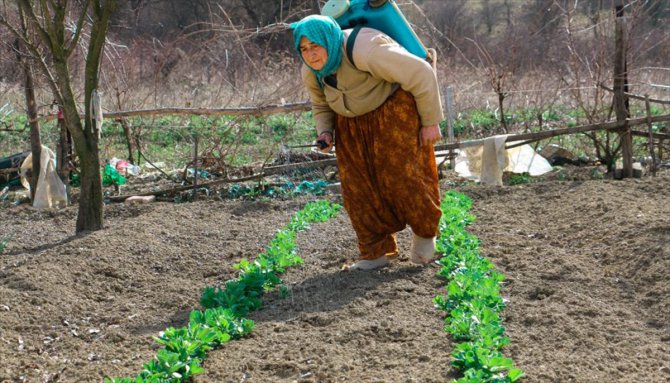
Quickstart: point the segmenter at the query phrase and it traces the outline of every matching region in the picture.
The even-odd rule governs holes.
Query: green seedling
[[[8,245],[10,240],[10,238],[2,238],[4,239],[0,239],[0,254],[4,253],[4,252]]]

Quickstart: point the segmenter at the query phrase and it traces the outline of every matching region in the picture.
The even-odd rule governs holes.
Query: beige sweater
[[[303,80],[311,98],[313,115],[318,134],[328,131],[332,132],[335,127],[335,114],[350,117],[360,116],[378,108],[399,85],[414,96],[423,127],[438,124],[443,118],[443,114],[437,78],[429,63],[410,53],[389,37],[381,32],[370,28],[362,28],[357,36],[352,54],[356,67],[348,59],[346,53],[346,39],[351,31],[345,31],[345,44],[342,48],[342,63],[336,72],[337,89],[325,83],[322,89],[313,72],[304,64],[302,70]]]

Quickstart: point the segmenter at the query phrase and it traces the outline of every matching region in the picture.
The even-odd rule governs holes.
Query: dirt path
[[[190,311],[197,308],[201,290],[236,276],[230,266],[243,257],[255,257],[307,199],[268,202],[204,201],[186,204],[112,205],[106,208],[106,230],[83,236],[73,237],[76,208],[42,213],[28,207],[0,208],[0,236],[13,236],[0,262],[0,382],[101,382],[103,375],[134,376],[158,350],[151,338],[167,327],[185,325]],[[476,221],[470,228],[482,241],[481,250],[508,277],[504,291],[510,305],[505,311],[505,325],[512,342],[505,351],[527,375],[523,382],[665,382],[670,380],[670,210],[668,195],[670,176],[653,179],[618,181],[550,182],[511,187],[472,187],[458,189],[474,198]],[[256,327],[250,336],[210,352],[197,382],[446,382],[457,376],[448,364],[452,343],[442,329],[442,318],[432,305],[432,297],[443,292],[443,281],[435,276],[438,267],[418,268],[402,257],[390,267],[376,272],[339,272],[341,265],[357,257],[355,239],[346,214],[299,235],[299,250],[306,263],[283,274],[290,291],[288,298],[267,294],[264,309],[251,314]],[[401,252],[409,249],[409,232],[400,233]]]

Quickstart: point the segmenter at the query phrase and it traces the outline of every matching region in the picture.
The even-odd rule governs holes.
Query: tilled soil
[[[185,326],[190,311],[198,308],[202,288],[217,285],[237,275],[231,266],[242,258],[253,258],[309,199],[287,201],[224,201],[211,199],[186,204],[107,205],[105,230],[74,237],[76,206],[58,211],[38,211],[25,205],[0,208],[0,239],[10,236],[9,246],[0,257],[0,382],[101,382],[104,376],[135,376],[159,349],[152,338],[168,326]],[[556,181],[504,187],[473,186],[456,188],[473,198],[476,221],[468,228],[481,239],[481,250],[507,277],[503,291],[508,303],[503,319],[511,344],[504,350],[527,375],[523,382],[670,382],[670,175],[636,180]],[[299,253],[306,263],[282,275],[290,293],[285,298],[276,293],[266,294],[264,308],[249,315],[256,325],[251,335],[210,352],[197,382],[446,382],[459,376],[448,364],[453,344],[443,329],[443,314],[433,307],[432,298],[444,292],[444,280],[436,276],[437,266],[416,267],[407,260],[410,232],[400,232],[401,257],[388,268],[371,272],[341,272],[341,267],[357,258],[356,240],[345,212],[327,223],[316,224],[298,237]]]

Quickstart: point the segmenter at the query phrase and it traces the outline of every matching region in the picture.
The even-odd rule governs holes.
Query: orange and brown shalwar
[[[398,254],[396,234],[408,225],[416,235],[426,238],[435,237],[438,233],[438,224],[441,215],[437,168],[432,145],[418,146],[421,123],[414,98],[409,92],[398,89],[379,108],[366,114],[352,118],[336,115],[337,163],[341,181],[343,202],[357,236],[362,259],[374,259],[384,256],[394,257]]]

